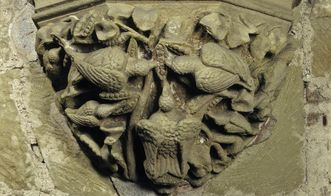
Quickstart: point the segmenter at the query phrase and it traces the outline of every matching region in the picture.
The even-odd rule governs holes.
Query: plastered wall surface
[[[49,81],[44,74],[38,62],[34,47],[36,29],[31,19],[35,8],[24,0],[0,0],[0,7],[0,143],[0,195],[140,195],[155,195],[155,193],[132,183],[125,182],[98,174],[77,144],[65,122],[64,118],[57,109],[54,103],[54,92]],[[274,103],[277,107],[273,113],[280,119],[271,138],[261,145],[255,146],[242,153],[235,162],[223,173],[202,187],[187,193],[178,193],[178,195],[324,195],[331,195],[331,152],[331,127],[330,123],[331,97],[331,59],[329,55],[331,48],[329,27],[331,23],[331,1],[322,0],[304,1],[294,9],[294,21],[292,33],[300,43],[292,63],[290,74],[278,100]],[[291,3],[285,2],[286,10]]]

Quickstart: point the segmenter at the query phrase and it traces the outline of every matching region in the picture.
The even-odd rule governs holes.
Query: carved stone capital
[[[293,53],[293,43],[289,33],[290,23],[287,18],[274,18],[271,13],[263,14],[246,8],[236,7],[228,3],[213,2],[181,3],[152,2],[138,4],[128,3],[106,3],[75,13],[55,18],[45,12],[37,13],[35,19],[40,28],[37,34],[36,49],[45,72],[52,81],[57,97],[58,105],[66,117],[74,135],[100,167],[108,171],[113,175],[135,181],[148,180],[154,189],[160,193],[170,194],[177,186],[188,183],[195,187],[203,185],[209,179],[225,170],[227,166],[236,159],[236,155],[248,147],[266,140],[271,134],[272,128],[277,119],[273,118],[271,103],[275,100],[285,78]],[[56,15],[60,12],[48,12]]]

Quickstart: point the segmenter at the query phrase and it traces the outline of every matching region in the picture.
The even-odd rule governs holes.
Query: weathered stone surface
[[[30,109],[35,114],[36,120],[40,122],[40,126],[36,127],[34,131],[40,147],[43,158],[47,165],[50,175],[53,180],[54,184],[58,189],[71,195],[116,195],[110,180],[107,176],[101,176],[94,168],[83,152],[82,152],[72,134],[63,115],[60,113],[55,105],[55,95],[49,80],[45,76],[38,64],[31,64],[31,73],[28,74],[27,80],[31,82],[28,96]]]
[[[293,20],[292,7],[296,5],[294,0],[289,0],[276,1],[272,0],[262,0],[264,1],[258,0],[248,0],[250,1],[244,0],[224,0],[224,2],[227,2],[232,4],[249,8],[266,14],[271,15],[287,20]]]
[[[22,125],[21,123],[22,117],[17,110],[17,103],[13,98],[13,80],[20,77],[20,70],[17,68],[22,68],[22,64],[20,61],[18,56],[12,52],[13,47],[10,38],[9,32],[10,28],[10,24],[17,14],[13,11],[17,9],[21,10],[24,5],[18,1],[1,1],[0,4],[0,61],[0,108],[1,106],[0,113],[0,181],[2,184],[0,187],[0,191],[3,185],[7,186],[12,189],[32,189],[36,184],[34,171],[36,167],[33,161],[33,154],[31,154],[32,150],[25,133],[21,129]]]
[[[261,195],[272,195],[278,193],[289,193],[298,188],[304,182],[304,163],[302,154],[304,135],[304,130],[303,91],[303,86],[300,68],[292,67],[288,75],[287,81],[284,86],[277,100],[274,104],[274,109],[273,113],[278,120],[270,139],[261,144],[255,146],[242,153],[234,163],[216,178],[208,183],[205,189],[205,194],[212,193],[220,195],[224,194],[233,189],[246,194]]]
[[[330,32],[331,24],[331,2],[326,0],[321,0],[315,2],[312,12],[311,19],[311,23],[314,33],[313,41],[311,46],[313,54],[313,59],[312,74],[317,77],[321,76],[325,76],[329,74],[331,70],[331,65],[330,67],[331,61],[330,55],[331,47],[331,30]]]
[[[153,191],[147,188],[145,188],[135,183],[124,181],[121,180],[117,178],[111,178],[115,188],[120,196],[130,195],[141,196],[157,196],[157,194]]]
[[[309,195],[331,195],[331,187],[330,183],[331,175],[331,167],[330,163],[331,157],[330,153],[331,141],[331,123],[330,125],[331,117],[331,101],[330,103],[331,94],[330,75],[325,77],[314,77],[309,80],[308,88],[313,91],[318,90],[321,96],[326,99],[317,103],[312,103],[306,102],[305,108],[307,115],[306,140],[305,148],[306,160],[306,176],[307,176],[305,184],[303,188]],[[309,126],[309,113],[322,114],[315,123]]]
[[[35,63],[37,56],[34,50],[35,28],[31,18],[33,7],[24,0],[17,0],[13,1],[0,1],[1,11],[0,24],[0,105],[1,109],[0,116],[0,195],[44,195],[60,196],[69,195],[116,195],[109,178],[100,176],[94,169],[90,162],[80,150],[71,133],[66,131],[66,123],[54,105],[54,93],[49,81],[44,75],[39,65]]]
[[[297,67],[292,67],[286,82],[285,87],[280,93],[279,97],[274,104],[275,105],[273,113],[278,120],[270,139],[243,152],[233,164],[217,177],[211,180],[201,189],[194,190],[188,194],[193,196],[205,195],[211,196],[222,195],[255,195],[259,196],[281,194],[291,194],[301,186],[304,181],[305,175],[305,163],[303,157],[304,132],[303,87],[301,69]],[[138,192],[142,195],[153,195],[153,193],[133,184],[114,179],[113,182],[120,195],[133,195]],[[177,195],[182,195],[185,193],[181,193]]]
[[[16,15],[11,24],[10,34],[12,42],[12,47],[14,47],[17,54],[24,62],[36,61],[38,57],[36,52],[34,52],[35,38],[36,27],[31,19],[34,13],[34,9],[32,5],[25,3],[24,5],[24,1],[17,1],[16,4],[16,8],[21,10],[20,14]]]
[[[61,20],[50,14],[46,15],[54,22],[44,21],[34,18],[37,23],[43,22],[37,33],[36,50],[46,74],[52,80],[55,90],[59,95],[59,105],[67,117],[70,128],[80,142],[84,143],[94,155],[104,162],[114,176],[120,176],[138,183],[140,179],[147,177],[152,187],[160,194],[170,194],[183,184],[189,183],[193,186],[202,186],[210,177],[223,171],[240,152],[263,137],[261,124],[268,124],[271,102],[277,97],[277,93],[292,57],[294,46],[288,33],[291,24],[288,20],[257,12],[249,6],[237,7],[230,3],[216,2],[187,2],[184,10],[180,3],[154,2],[138,3],[130,2],[127,17],[112,16],[107,7],[117,7],[114,2],[75,14],[68,19]],[[46,14],[50,8],[35,15]],[[64,15],[59,11],[54,13]],[[176,25],[178,19],[182,20]]]
[[[0,75],[0,84],[1,92],[2,96],[0,96],[0,142],[0,182],[4,182],[6,184],[11,188],[16,189],[29,189],[34,183],[34,178],[33,174],[34,166],[32,162],[32,158],[30,152],[29,145],[26,141],[25,135],[21,130],[20,123],[20,119],[14,102],[10,97],[12,89],[10,82],[19,76],[19,70],[14,70]]]
[[[117,178],[112,178],[112,181],[117,192],[120,196],[157,196],[157,194],[148,187],[145,187],[141,185],[134,183],[126,181],[121,180]],[[216,196],[216,193],[215,195],[211,193],[204,193],[204,187],[203,187],[192,189],[192,187],[188,186],[189,187],[184,187],[177,190],[175,193],[176,196]]]
[[[330,85],[330,71],[324,72],[325,76],[316,77],[315,66],[315,56],[320,56],[317,58],[330,59],[328,54],[324,55],[319,55],[324,49],[319,50],[318,47],[312,48],[312,41],[320,36],[320,30],[316,29],[313,30],[312,25],[315,15],[312,11],[312,7],[318,7],[318,3],[327,4],[331,2],[327,0],[321,1],[303,1],[299,10],[301,15],[297,17],[298,23],[294,24],[296,25],[294,33],[300,38],[302,39],[302,46],[298,49],[299,61],[298,65],[304,68],[305,87],[306,91],[305,96],[306,100],[304,109],[306,114],[317,113],[321,113],[324,117],[320,118],[318,122],[311,126],[308,126],[309,120],[309,116],[306,116],[305,139],[305,144],[303,149],[306,168],[304,184],[297,190],[292,193],[294,195],[330,195],[331,193],[330,178],[331,180],[330,173],[331,169],[330,164],[331,157],[330,150],[330,143],[331,139],[330,128],[330,124],[324,125],[322,121],[326,118],[330,120],[331,109],[330,100],[331,96]],[[327,43],[329,39],[320,42]],[[328,8],[328,6],[323,6],[324,8]],[[319,67],[321,64],[317,64]],[[312,95],[314,97],[308,97]],[[327,34],[326,30],[324,33]]]
[[[81,186],[82,190],[89,182],[86,176],[91,175],[93,179],[99,178],[88,162],[81,153],[76,151],[78,147],[68,131],[63,133],[66,128],[62,123],[61,117],[52,104],[53,100],[51,91],[45,90],[44,86],[49,86],[37,65],[32,65],[32,69],[27,69],[30,65],[25,64],[18,59],[34,60],[35,55],[26,53],[34,46],[27,44],[34,34],[29,34],[29,28],[23,28],[19,24],[14,25],[15,32],[22,32],[11,36],[16,40],[11,40],[8,34],[11,21],[21,17],[24,25],[25,17],[21,9],[27,6],[25,1],[15,0],[0,0],[0,7],[0,106],[1,110],[0,117],[0,195],[57,195],[56,192],[40,192],[41,184],[35,171],[46,171],[37,169],[33,157],[44,159],[43,167],[50,165],[50,176],[54,180],[54,184],[72,195],[84,195],[77,187]],[[230,195],[269,195],[269,193],[283,192],[283,186],[286,195],[331,195],[331,188],[329,182],[331,178],[330,157],[330,125],[331,119],[330,110],[330,78],[328,76],[309,80],[310,84],[314,84],[311,92],[319,92],[323,99],[312,104],[308,103],[305,108],[308,114],[312,112],[323,114],[318,122],[306,128],[305,141],[305,147],[301,148],[305,155],[304,157],[297,148],[302,142],[301,131],[295,131],[303,122],[297,117],[298,121],[292,124],[293,128],[279,126],[271,138],[269,144],[279,144],[271,146],[264,144],[254,147],[240,156],[238,163],[231,166],[225,176],[219,176],[219,184],[211,184],[207,190],[202,193],[198,190],[193,193],[189,191],[188,195],[220,195],[216,191]],[[328,1],[316,1],[314,10],[318,14],[312,13],[311,21],[315,32],[313,47],[314,56],[313,75],[322,76],[330,74],[329,42],[330,38],[328,29],[330,21]],[[42,156],[31,149],[30,142],[25,135],[23,127],[28,124],[23,123],[24,119],[31,119],[33,130],[37,130],[35,135],[39,140],[38,145],[42,152]],[[43,92],[41,97],[35,99],[36,90],[29,96],[31,100],[26,99],[26,94],[20,94],[21,88],[16,88],[15,84],[23,83],[25,85],[36,79],[30,74],[36,74],[37,83],[33,82],[32,87],[38,89]],[[306,165],[306,178],[300,189],[291,192],[299,183],[299,178],[302,173],[302,165],[298,161],[285,160],[284,156],[288,156],[295,152],[297,153],[293,159],[298,160],[300,155]],[[86,195],[98,195],[98,191],[109,188],[107,184],[108,179],[103,179],[94,184],[94,188],[88,187]],[[129,183],[117,188],[120,195],[135,195],[140,192],[136,187]],[[274,13],[280,6],[288,9],[291,1],[277,1],[267,0],[273,3],[282,5],[270,10]],[[291,106],[287,109],[282,108],[278,110],[300,116],[299,112],[295,112],[295,107]],[[232,172],[238,168],[244,168],[246,163],[249,169],[247,173]],[[20,105],[22,100],[27,104],[30,112],[19,112],[17,108],[25,109],[24,105]],[[282,147],[289,147],[287,143],[283,143],[280,137],[285,137],[287,142],[294,143],[295,149]],[[301,32],[310,33],[308,23],[303,23]],[[303,52],[303,64],[309,64],[310,56]],[[306,51],[312,46],[308,41],[301,48]],[[295,163],[299,163],[296,170],[286,173]],[[47,116],[50,112],[59,118],[49,120]],[[299,134],[296,140],[293,135],[284,134],[292,131]],[[308,16],[309,21],[309,12],[298,16],[298,19]],[[255,2],[258,8],[260,1],[245,1],[245,4]],[[293,97],[289,97],[282,95],[283,100],[292,100]],[[76,168],[83,169],[84,166],[90,168],[83,171],[75,171]],[[255,155],[261,153],[253,159],[248,158],[250,154]],[[73,165],[63,165],[68,161],[74,161]],[[264,164],[261,169],[252,164]],[[286,163],[283,168],[279,168],[279,163]],[[72,192],[70,192],[71,180],[74,185]],[[45,100],[52,105],[43,106]],[[17,54],[13,46],[20,48]],[[303,96],[299,93],[294,93],[298,98]],[[50,2],[40,0],[40,3],[46,4]],[[323,3],[322,9],[318,8],[319,3]],[[292,123],[293,118],[289,122],[285,119],[288,125]],[[30,79],[22,81],[22,76]],[[144,195],[148,195],[148,192],[140,191]],[[67,150],[63,151],[62,146],[66,146]],[[29,75],[22,74],[29,71]],[[10,96],[15,92],[16,96]],[[81,166],[79,160],[83,160]],[[295,171],[301,172],[295,175]],[[327,123],[322,122],[325,118]],[[115,182],[117,185],[122,182]],[[39,84],[43,82],[47,84]],[[287,186],[286,182],[290,182]]]
[[[44,8],[45,7],[56,4],[63,3],[66,1],[73,1],[71,0],[50,0],[52,1],[48,0],[34,0],[34,2],[36,9]]]

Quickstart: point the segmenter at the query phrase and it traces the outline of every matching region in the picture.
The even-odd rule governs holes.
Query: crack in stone
[[[34,117],[31,115],[31,111],[29,107],[29,92],[31,88],[30,83],[27,78],[26,74],[29,71],[23,68],[20,72],[20,78],[16,79],[11,82],[12,88],[12,92],[10,96],[13,100],[17,109],[21,125],[21,129],[25,137],[26,143],[29,147],[29,151],[32,157],[32,162],[35,167],[34,171],[35,179],[35,185],[38,190],[45,192],[51,192],[55,186],[51,178],[45,162],[40,149],[35,135],[33,131],[34,127],[39,126],[36,121],[31,121]]]
[[[298,20],[297,26],[293,28],[296,33],[296,38],[302,41],[302,46],[299,48],[297,53],[298,57],[298,66],[302,66],[303,76],[304,88],[306,88],[311,78],[312,70],[312,52],[311,45],[313,38],[313,30],[310,21],[310,16],[313,8],[309,6],[309,2],[307,1],[303,1],[299,13],[300,11],[301,17],[299,22]],[[308,130],[306,128],[304,138],[304,145],[305,147],[303,151],[304,167],[305,171],[304,178],[304,183],[307,184],[309,179],[308,162],[309,159],[307,149],[308,144],[309,140],[307,133]],[[305,101],[307,95],[305,90],[303,97]]]
[[[301,22],[303,29],[302,41],[303,47],[302,65],[303,67],[303,80],[308,82],[310,80],[312,72],[312,52],[311,45],[313,38],[313,29],[310,22],[310,16],[312,11],[312,7],[309,7],[308,2],[303,2],[303,6],[301,12],[302,16],[302,20]],[[305,138],[305,142],[304,146],[306,147],[304,151],[305,167],[305,180],[304,178],[306,185],[308,182],[309,177],[308,164],[308,160],[309,160],[307,152],[307,146],[309,141],[307,133],[308,130],[306,128]],[[304,100],[306,100],[306,97],[304,97]]]
[[[31,188],[33,190],[11,190],[7,188],[7,192],[15,194],[23,192],[21,193],[31,192],[31,195],[39,195],[46,194],[63,196],[67,194],[60,191],[56,190],[43,156],[36,137],[34,133],[34,128],[40,126],[40,122],[33,112],[29,106],[29,98],[31,90],[31,84],[28,78],[30,73],[28,68],[29,64],[24,63],[25,58],[20,55],[19,54],[18,50],[14,45],[10,43],[14,43],[12,36],[7,36],[9,41],[9,46],[11,50],[10,54],[16,58],[11,58],[10,61],[14,66],[5,67],[1,67],[0,73],[5,73],[10,70],[19,69],[19,78],[13,80],[9,83],[12,88],[11,92],[10,97],[13,101],[17,109],[18,113],[18,117],[20,124],[21,130],[25,138],[25,143],[28,147],[28,152],[31,158],[31,162],[33,166],[32,173],[34,184]],[[23,10],[18,10],[15,14],[13,22],[9,26],[8,35],[11,35],[13,26],[18,19],[21,14],[28,8],[21,9]],[[0,185],[0,190],[5,189],[6,185]],[[26,0],[24,0],[21,2],[26,3]]]

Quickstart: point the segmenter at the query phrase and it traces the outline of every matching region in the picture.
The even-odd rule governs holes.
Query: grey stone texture
[[[40,68],[34,48],[35,34],[36,30],[31,19],[34,7],[25,0],[0,0],[0,141],[0,195],[62,195],[90,195],[94,196],[113,195],[155,195],[155,193],[132,183],[122,181],[100,175],[93,167],[74,139],[62,116],[57,109],[54,103],[55,96],[49,81]],[[285,86],[275,104],[274,115],[279,119],[270,139],[243,152],[234,163],[221,174],[201,188],[184,193],[185,187],[176,195],[197,195],[201,196],[232,195],[321,195],[326,196],[331,195],[331,131],[331,70],[330,43],[331,33],[329,29],[331,22],[331,1],[325,0],[318,0],[314,1],[302,0],[301,4],[294,9],[294,23],[292,33],[300,42]],[[288,10],[292,1],[282,1],[277,9],[283,8]],[[249,1],[253,5],[259,5],[259,1],[255,0]],[[314,116],[314,120],[310,122],[310,116]]]

